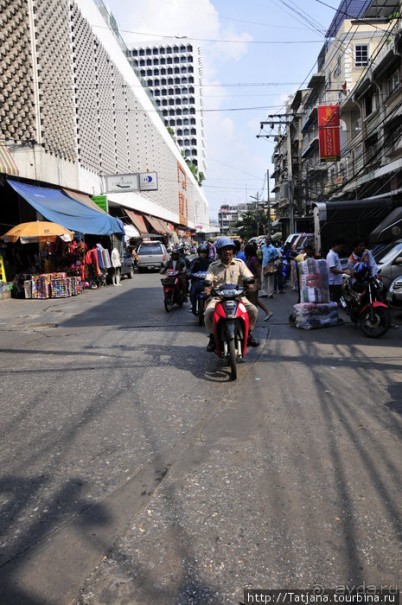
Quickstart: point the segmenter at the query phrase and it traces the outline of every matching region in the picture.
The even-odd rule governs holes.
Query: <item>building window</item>
[[[368,46],[367,44],[364,44],[360,45],[356,45],[355,48],[355,67],[366,67],[368,64]]]
[[[388,80],[388,94],[391,95],[399,86],[400,82],[399,69],[396,69],[391,75]]]

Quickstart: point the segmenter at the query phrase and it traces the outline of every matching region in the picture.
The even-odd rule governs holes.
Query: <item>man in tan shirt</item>
[[[206,282],[211,282],[211,286],[205,287],[205,294],[209,296],[212,289],[224,284],[234,284],[242,286],[245,279],[254,279],[253,275],[242,259],[234,258],[235,246],[233,241],[227,237],[222,237],[217,241],[215,245],[219,259],[210,264],[206,277]],[[207,347],[207,351],[212,352],[215,348],[212,319],[214,310],[219,298],[211,298],[207,303],[204,314],[205,325],[210,337],[210,341]],[[253,338],[252,331],[256,323],[258,312],[257,308],[244,296],[242,301],[248,313],[250,322],[250,329],[248,343],[249,346],[259,346],[259,342]]]

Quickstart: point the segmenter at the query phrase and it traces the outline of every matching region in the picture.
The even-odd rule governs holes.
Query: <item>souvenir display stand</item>
[[[82,280],[79,276],[68,277],[64,271],[58,273],[54,273],[35,275],[24,275],[24,288],[25,298],[39,299],[58,298],[65,298],[81,294],[82,290]]]

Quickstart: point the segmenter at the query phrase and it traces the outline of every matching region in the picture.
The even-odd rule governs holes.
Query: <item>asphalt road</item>
[[[292,329],[286,319],[297,297],[291,290],[269,302],[274,314],[268,325],[260,317],[256,333],[262,342],[239,368],[239,380],[230,383],[229,372],[213,354],[206,354],[207,337],[186,308],[166,314],[158,274],[142,274],[122,282],[122,288],[108,287],[75,298],[43,301],[13,300],[0,302],[0,337],[2,389],[0,441],[0,605],[230,605],[242,602],[244,587],[259,589],[310,588],[316,584],[331,588],[343,585],[400,585],[402,572],[401,457],[402,402],[401,329],[393,329],[379,341],[369,339],[350,325],[311,331]]]

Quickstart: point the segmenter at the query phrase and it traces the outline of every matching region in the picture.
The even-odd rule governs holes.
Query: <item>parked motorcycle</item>
[[[193,281],[192,286],[194,286],[195,290],[196,304],[195,308],[195,312],[198,318],[198,323],[201,327],[204,323],[204,310],[205,304],[204,283],[206,275],[206,271],[201,271],[190,274]]]
[[[219,298],[214,310],[213,319],[213,331],[215,342],[215,352],[218,357],[229,360],[231,370],[231,377],[234,381],[237,377],[237,361],[246,356],[249,331],[249,319],[247,311],[241,300],[245,295],[245,288],[232,284],[226,284],[212,290],[212,296]],[[204,282],[207,287],[208,282]]]
[[[175,270],[169,269],[161,280],[164,292],[164,304],[166,312],[170,312],[176,303],[181,308],[184,302],[184,297],[180,280],[180,272]]]
[[[390,311],[388,305],[383,302],[383,286],[381,280],[376,276],[371,276],[368,271],[363,279],[356,279],[356,274],[353,279],[349,276],[344,275],[343,293],[340,300],[340,303],[355,325],[360,327],[365,335],[371,338],[378,338],[384,335],[389,329],[391,325],[391,320]]]

